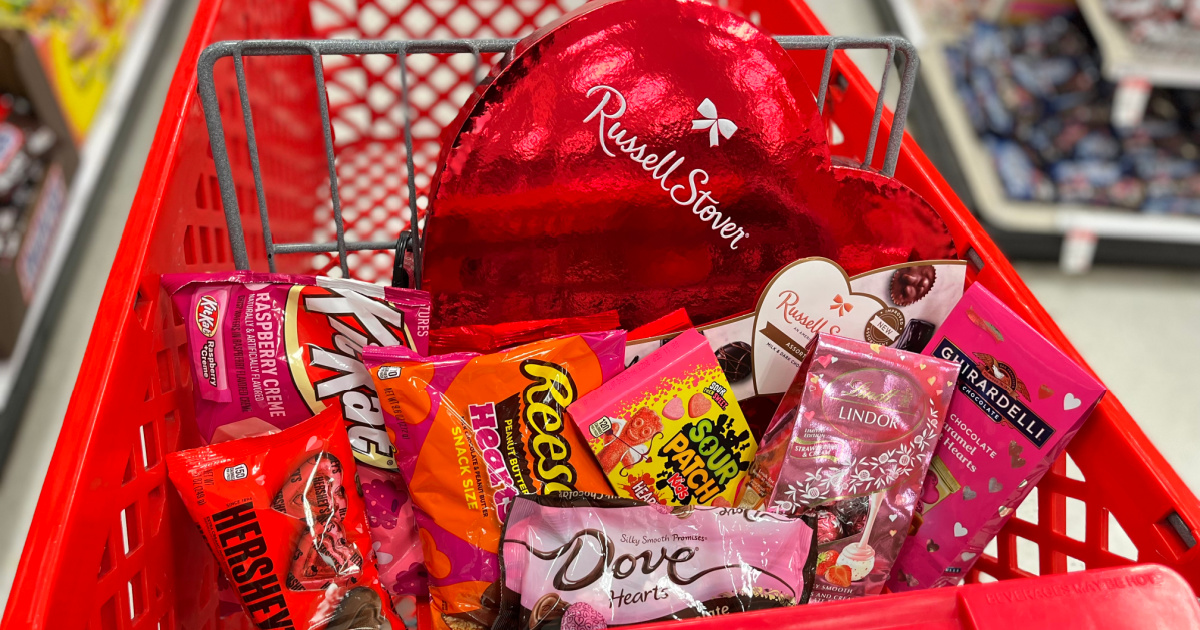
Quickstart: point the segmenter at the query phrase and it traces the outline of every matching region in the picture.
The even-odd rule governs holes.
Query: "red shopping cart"
[[[256,56],[251,46],[210,53],[212,121],[224,131],[220,145],[211,143],[199,92],[202,51],[217,41],[257,39],[411,40],[518,36],[558,16],[580,0],[283,0],[267,3],[203,0],[183,51],[106,289],[4,616],[4,628],[247,628],[242,615],[222,616],[214,561],[166,478],[163,454],[197,444],[182,324],[158,282],[163,272],[228,270],[243,253],[231,248],[228,230],[244,230],[245,261],[257,270],[272,265],[287,272],[348,273],[369,282],[389,279],[393,265],[396,236],[422,210],[442,131],[502,46],[486,45],[428,55],[417,46],[381,45],[376,54],[321,56],[352,44],[301,45],[285,56]],[[1193,589],[1200,587],[1200,551],[1195,548],[1200,502],[1158,453],[1115,397],[1109,395],[1029,501],[1036,503],[1036,518],[1020,510],[967,580],[990,581],[1150,562],[1173,568]],[[796,38],[794,56],[810,85],[821,86],[827,120],[844,136],[834,152],[891,171],[940,211],[971,270],[968,280],[983,283],[1047,336],[1082,361],[1000,252],[912,140],[895,127],[870,84],[839,49],[854,43]],[[943,627],[979,627],[1005,610],[1021,610],[1034,600],[1080,614],[1115,614],[1131,601],[1195,603],[1176,575],[1157,567],[1138,567],[1122,571],[1040,579],[1036,586],[970,587],[807,608],[804,615],[759,613],[717,621],[724,626],[812,624],[817,620],[872,618],[887,606],[901,617]],[[733,0],[729,3],[773,33],[825,35],[821,24],[800,0]],[[1103,609],[1082,595],[1119,583],[1135,587]],[[1067,515],[1083,515],[1084,532],[1068,531]],[[1122,531],[1132,543],[1125,551],[1113,541]],[[411,120],[395,104],[402,98],[411,103]],[[1031,565],[1017,551],[1036,548]],[[401,69],[414,75],[411,83],[399,79]],[[330,171],[341,192],[330,193]],[[882,45],[890,56],[901,45]]]

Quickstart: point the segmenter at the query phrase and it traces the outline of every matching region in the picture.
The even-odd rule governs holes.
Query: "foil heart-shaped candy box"
[[[909,260],[955,258],[953,243],[941,219],[923,200],[893,179],[859,169],[834,166],[813,94],[786,51],[751,23],[718,7],[692,0],[600,0],[587,4],[522,41],[509,60],[467,103],[443,152],[433,190],[424,243],[423,285],[433,293],[435,326],[555,317],[617,309],[625,326],[637,326],[682,306],[698,324],[752,309],[761,284],[783,266],[804,256],[823,256],[838,262],[851,274]]]

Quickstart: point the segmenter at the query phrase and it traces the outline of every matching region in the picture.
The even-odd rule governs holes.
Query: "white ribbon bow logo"
[[[737,125],[729,119],[719,118],[716,107],[711,100],[706,98],[696,109],[705,119],[692,120],[693,130],[709,129],[710,147],[715,147],[719,145],[719,136],[729,139],[738,129]]]

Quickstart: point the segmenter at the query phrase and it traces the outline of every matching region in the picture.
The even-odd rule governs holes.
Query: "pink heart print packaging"
[[[815,514],[818,546],[813,602],[845,599],[880,593],[907,534],[930,458],[940,436],[958,368],[953,362],[821,333],[808,344],[804,360],[767,429],[740,499],[740,507],[790,514]]]
[[[1106,392],[1102,385],[977,283],[968,290],[926,348],[925,354],[956,362],[960,367],[945,429],[924,482],[918,507],[920,526],[904,547],[888,585],[893,592],[957,584],[1025,497],[1051,467]]]
[[[428,350],[429,293],[423,291],[394,288],[325,277],[233,271],[212,273],[163,275],[163,282],[183,320],[193,377],[197,424],[202,440],[212,443],[277,432],[295,425],[332,406],[340,410],[355,458],[364,465],[359,467],[381,580],[394,598],[398,614],[415,624],[415,598],[425,589],[420,552],[407,491],[396,468],[395,454],[373,383],[362,362],[362,348],[368,345],[402,346],[423,354]]]
[[[503,585],[500,614],[493,627],[540,630],[597,630],[654,621],[692,618],[808,603],[815,565],[814,532],[807,519],[726,507],[652,505],[629,499],[570,492],[539,496],[525,495],[514,499],[502,538]]]

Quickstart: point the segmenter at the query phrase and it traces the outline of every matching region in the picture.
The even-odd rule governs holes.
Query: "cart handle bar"
[[[347,241],[339,196],[334,144],[322,63],[322,56],[379,54],[394,55],[399,65],[409,207],[412,236],[410,240],[414,268],[412,286],[419,288],[422,243],[415,181],[407,57],[416,54],[472,54],[475,60],[473,76],[478,84],[484,54],[502,53],[509,56],[519,39],[460,39],[452,40],[248,40],[215,42],[206,48],[198,59],[198,90],[203,106],[235,268],[244,271],[250,267],[214,77],[214,65],[220,58],[233,57],[250,162],[269,269],[275,272],[275,254],[336,253],[343,278],[350,277],[347,252],[385,250],[396,250],[401,238],[385,241]],[[336,236],[335,243],[274,243],[272,236],[243,62],[246,56],[311,56],[323,133]],[[863,164],[871,164],[885,105],[884,97],[897,51],[905,57],[899,92],[881,172],[890,178],[895,172],[919,62],[915,47],[903,37],[780,36],[775,38],[785,50],[826,50],[817,99],[818,108],[823,113],[835,51],[853,49],[882,49],[887,52]]]

